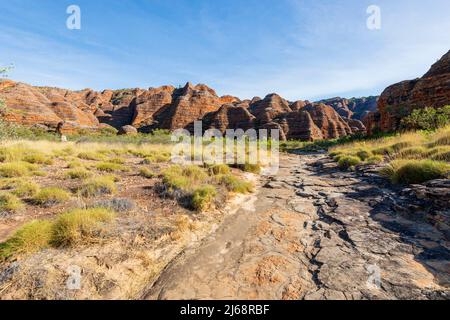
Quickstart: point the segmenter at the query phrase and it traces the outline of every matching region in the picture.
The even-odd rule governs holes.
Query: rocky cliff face
[[[246,130],[251,128],[260,129],[279,129],[281,139],[296,139],[309,141],[338,138],[360,132],[364,132],[365,128],[361,121],[351,119],[346,119],[342,117],[331,107],[323,104],[300,101],[290,103],[276,94],[271,94],[262,99],[253,99],[254,102],[249,104],[247,102],[234,104],[230,104],[222,106],[219,111],[208,114],[203,120],[206,125],[206,129],[216,128],[223,132],[228,128],[234,129],[239,128]]]
[[[57,128],[59,124],[66,122],[72,124],[70,128],[86,129],[90,130],[99,126],[99,122],[92,112],[86,111],[88,106],[78,101],[67,98],[67,92],[61,89],[32,87],[28,85],[7,80],[0,83],[0,97],[6,104],[6,109],[2,111],[2,117],[7,121],[31,126],[37,124],[46,126],[53,129]]]
[[[0,99],[4,99],[8,107],[2,116],[5,120],[25,125],[45,125],[52,129],[58,128],[62,133],[72,133],[82,129],[97,130],[111,125],[121,132],[125,132],[122,128],[129,125],[143,132],[148,132],[155,129],[165,129],[172,130],[182,128],[191,129],[195,120],[203,120],[204,130],[214,128],[223,133],[228,129],[281,129],[281,139],[298,139],[311,141],[320,139],[337,138],[366,130],[360,121],[339,113],[336,108],[322,103],[311,103],[307,101],[290,102],[276,94],[271,94],[262,99],[258,97],[244,101],[232,96],[218,96],[214,90],[205,85],[193,85],[189,83],[181,89],[167,86],[145,90],[141,89],[107,90],[99,92],[88,89],[80,91],[71,91],[62,89],[43,87],[35,87],[7,80],[0,82]],[[349,106],[353,110],[357,109]]]
[[[403,117],[409,114],[415,109],[429,107],[433,107],[438,108],[450,104],[450,51],[431,67],[431,68],[422,78],[400,82],[389,87],[383,92],[378,101],[378,112],[369,116],[366,121],[370,133],[376,130],[380,130],[385,132],[397,130]]]
[[[343,117],[346,118],[354,119],[362,121],[370,112],[375,112],[377,109],[378,96],[370,96],[370,97],[356,98],[347,99],[338,97],[324,100],[318,102],[331,106]]]

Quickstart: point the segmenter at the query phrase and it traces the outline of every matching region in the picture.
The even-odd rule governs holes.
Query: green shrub
[[[400,160],[391,162],[391,164],[381,170],[381,174],[391,179],[392,182],[396,184],[419,184],[434,179],[445,178],[450,169],[450,165],[444,162],[429,160]]]
[[[435,130],[450,124],[450,106],[446,106],[441,108],[431,108],[429,107],[421,109],[417,109],[412,112],[409,116],[403,118],[401,122],[401,128],[409,130]]]
[[[71,170],[70,170],[67,172],[66,172],[65,176],[70,179],[84,179],[88,178],[92,176],[92,173],[84,168],[76,168]]]
[[[2,192],[0,194],[0,212],[9,212],[7,213],[15,212],[24,207],[24,205],[22,201],[14,195],[12,193]]]
[[[54,223],[52,230],[52,236],[51,241],[53,245],[60,247],[72,246],[77,244],[94,241],[100,237],[105,229],[105,225],[111,222],[115,218],[116,214],[114,211],[106,208],[93,208],[89,209],[77,209],[61,214]]]
[[[82,185],[78,190],[81,195],[85,197],[94,197],[106,194],[113,194],[117,192],[117,188],[115,184],[115,179],[111,176],[103,176],[99,177],[95,177],[88,180],[84,183]]]
[[[145,178],[150,179],[154,178],[156,175],[153,171],[148,168],[141,168],[139,172],[139,175]]]
[[[344,156],[339,159],[338,164],[341,169],[348,169],[353,167],[361,163],[361,162],[360,158],[353,156]]]
[[[241,179],[232,175],[228,174],[226,175],[221,175],[217,176],[218,182],[226,187],[228,191],[238,193],[248,193],[253,192],[254,188],[253,184],[250,182],[244,181]]]
[[[194,210],[201,211],[207,210],[211,205],[215,198],[217,194],[217,190],[212,186],[211,185],[207,185],[198,188],[193,192],[191,200],[191,205]]]
[[[16,255],[29,254],[33,253],[48,247],[52,234],[52,222],[43,220],[36,220],[26,224],[16,231],[14,235],[4,243],[0,244],[0,258],[4,260]]]

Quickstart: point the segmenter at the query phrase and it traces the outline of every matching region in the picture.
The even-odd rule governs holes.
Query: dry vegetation
[[[211,231],[212,226],[223,219],[223,209],[229,197],[237,193],[246,194],[254,191],[254,183],[245,180],[243,171],[259,173],[261,169],[259,165],[246,165],[239,168],[232,168],[226,165],[196,166],[171,165],[170,160],[171,144],[154,144],[74,142],[24,141],[3,141],[0,145],[0,298],[57,299],[136,298],[140,292],[170,260],[195,238],[199,239]],[[67,268],[76,265],[83,270],[82,290],[73,291],[66,289]]]
[[[401,134],[391,137],[347,144],[332,148],[330,154],[342,169],[347,169],[364,164],[386,164],[380,173],[389,178],[393,183],[402,184],[406,184],[421,183],[430,180],[448,177],[450,170],[450,127],[446,127],[433,132],[417,132]]]

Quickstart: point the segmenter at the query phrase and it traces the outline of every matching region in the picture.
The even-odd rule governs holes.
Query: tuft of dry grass
[[[374,164],[386,161],[390,163],[384,170],[383,174],[387,176],[395,183],[419,183],[418,181],[424,182],[435,177],[443,177],[442,173],[446,166],[444,164],[450,162],[450,127],[446,127],[431,133],[415,132],[402,134],[392,137],[378,139],[341,145],[330,150],[330,156],[342,166],[346,167],[349,159],[355,163],[357,158],[361,163]],[[403,172],[407,172],[411,177],[410,179],[404,176]]]
[[[17,211],[23,208],[24,206],[23,202],[16,196],[14,194],[6,192],[1,192],[0,195],[0,212],[3,213],[12,213]]]
[[[361,159],[359,157],[347,155],[348,156],[339,156],[338,164],[341,169],[348,169],[353,168],[359,164],[361,163]]]
[[[4,243],[0,244],[0,259],[4,260],[21,255],[34,253],[43,249],[50,247],[63,247],[97,241],[107,230],[108,224],[112,222],[116,215],[113,210],[105,208],[93,208],[89,209],[75,209],[64,213],[58,216],[55,221],[43,220],[35,220],[26,224],[16,231],[14,235]]]
[[[203,211],[209,209],[214,201],[214,200],[217,195],[217,191],[215,187],[211,185],[207,185],[197,188],[193,193],[191,199],[191,205],[194,210],[199,211]]]
[[[148,168],[144,167],[139,170],[139,175],[145,178],[150,179],[154,178],[156,175],[153,171]]]
[[[194,187],[199,185],[208,181],[209,177],[207,173],[201,168],[197,166],[188,166],[184,167],[176,165],[170,167],[163,172],[163,183],[171,189],[177,189],[187,191],[191,191]]]
[[[260,174],[262,170],[261,166],[262,165],[258,164],[244,163],[246,164],[241,164],[237,165],[237,168],[245,172],[253,173],[256,174]]]
[[[91,151],[89,152],[81,152],[78,154],[78,158],[83,160],[96,161],[101,161],[105,159],[105,157],[102,153]]]
[[[120,164],[109,162],[103,162],[99,163],[95,166],[98,171],[112,173],[118,171],[128,171],[128,168]]]
[[[99,238],[105,231],[105,225],[111,222],[115,218],[116,214],[114,211],[106,208],[93,208],[89,209],[77,209],[61,214],[56,220],[52,228],[52,232],[51,243],[58,247],[62,247],[71,246],[86,242],[92,242]]]
[[[209,167],[208,169],[211,175],[226,175],[230,174],[230,170],[231,171],[229,166],[225,164],[217,164]]]
[[[388,177],[393,183],[400,184],[419,184],[430,180],[444,178],[447,176],[450,170],[450,166],[448,163],[430,160],[395,160],[379,172],[384,176]]]
[[[89,179],[82,184],[78,190],[79,194],[87,198],[99,196],[107,194],[113,194],[117,192],[117,188],[115,184],[115,178],[112,176],[100,176],[98,177],[94,177]]]
[[[69,200],[70,198],[70,193],[62,189],[54,187],[48,187],[50,188],[45,188],[40,190],[33,198],[33,202],[38,205],[44,206],[46,207],[55,205],[63,203]]]
[[[92,176],[92,173],[86,169],[81,167],[67,171],[65,175],[65,177],[66,177],[70,179],[86,179]]]
[[[11,163],[6,163],[0,164],[0,176],[3,177],[8,178],[21,177],[26,176],[30,174],[30,170],[28,166],[23,162],[9,162]]]
[[[228,191],[236,193],[240,193],[244,194],[246,193],[250,193],[254,191],[254,187],[252,183],[250,182],[245,181],[237,177],[230,174],[225,174],[227,175],[221,175],[217,176],[217,178],[218,182],[226,187]]]
[[[48,247],[52,236],[52,222],[44,220],[36,220],[26,224],[16,231],[14,235],[4,243],[0,244],[0,259],[4,260],[14,256],[33,253]]]
[[[13,194],[21,198],[32,197],[36,195],[40,189],[39,185],[27,179],[21,178],[12,178],[0,180],[0,189],[6,190],[10,190],[12,194]]]

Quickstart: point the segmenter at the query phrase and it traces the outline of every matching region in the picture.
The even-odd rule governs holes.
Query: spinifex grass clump
[[[194,210],[201,211],[208,209],[212,204],[218,193],[215,187],[210,183],[211,179],[204,169],[194,165],[185,167],[179,166],[172,166],[163,172],[163,183],[166,187],[168,192],[182,199],[188,198],[190,202],[186,205]]]
[[[444,178],[447,176],[450,171],[450,164],[443,162],[428,160],[397,160],[392,162],[386,167],[381,170],[381,174],[389,178],[393,183],[404,184],[416,184],[425,182],[430,180]]]
[[[30,168],[23,162],[13,162],[9,163],[6,163],[0,164],[0,177],[11,178],[18,177],[22,177],[30,174]]]
[[[49,187],[51,188],[45,188],[41,190],[34,196],[33,201],[35,203],[38,205],[45,206],[47,207],[63,203],[69,200],[70,198],[70,193],[62,189],[54,187]]]
[[[230,173],[230,168],[228,165],[222,164],[215,164],[217,165],[213,165],[208,168],[209,172],[213,175],[226,175]]]
[[[450,159],[450,127],[446,127],[430,133],[424,132],[420,132],[400,134],[396,136],[347,144],[333,148],[330,152],[330,157],[337,161],[341,167],[347,168],[350,162],[356,163],[358,158],[360,163],[367,164],[380,164],[386,162],[390,164],[382,171],[384,175],[390,178],[393,183],[419,183],[446,176]]]
[[[78,154],[78,158],[83,160],[96,161],[101,161],[105,159],[105,157],[102,153],[96,152],[82,152]]]
[[[86,180],[81,186],[78,190],[79,194],[85,197],[94,197],[103,195],[108,194],[113,194],[117,192],[117,188],[115,182],[115,178],[111,176],[100,176],[96,177]]]
[[[352,168],[361,163],[361,159],[359,157],[353,156],[340,156],[338,163],[340,168],[345,169],[347,169]]]
[[[81,209],[77,209],[66,212],[60,215],[54,220],[36,220],[26,224],[16,231],[14,235],[5,242],[0,245],[0,259],[3,260],[22,255],[31,254],[46,248],[55,247],[62,247],[73,246],[86,243],[96,242],[107,233],[110,223],[114,220],[116,213],[112,209],[97,207],[99,208]]]
[[[0,213],[13,213],[23,208],[24,206],[23,202],[16,196],[14,194],[6,192],[0,192]]]
[[[139,170],[139,175],[145,178],[150,179],[154,178],[156,175],[153,171],[148,168],[144,167]]]
[[[76,209],[62,214],[57,218],[52,227],[52,232],[51,243],[56,246],[71,246],[82,243],[95,241],[106,231],[105,226],[106,224],[111,222],[115,217],[115,212],[106,208],[93,208],[89,209]]]
[[[33,164],[38,164],[51,165],[53,162],[52,158],[48,156],[45,154],[38,152],[33,152],[23,157],[23,161],[26,162]]]
[[[217,191],[215,187],[210,185],[206,185],[204,186],[198,187],[193,193],[191,199],[191,205],[194,210],[200,211],[207,210],[211,205],[217,195]]]
[[[8,190],[15,195],[22,198],[27,197],[31,197],[35,195],[39,190],[39,185],[30,180],[23,178],[10,178],[8,179],[4,179],[0,180],[0,189],[4,190]]]
[[[103,172],[108,172],[110,173],[118,171],[126,171],[129,169],[127,168],[121,164],[114,163],[110,162],[103,162],[96,165],[96,169]]]
[[[238,193],[243,193],[243,194],[252,192],[254,189],[253,183],[245,181],[238,177],[234,176],[230,174],[225,174],[227,175],[221,175],[217,176],[217,178],[218,182],[226,187],[228,191]]]
[[[92,173],[86,169],[82,167],[78,167],[78,168],[73,169],[66,172],[65,176],[70,179],[84,179],[88,178],[92,176]]]
[[[170,189],[178,189],[186,191],[191,191],[193,187],[197,186],[208,181],[209,177],[207,173],[201,168],[197,166],[190,166],[184,167],[176,165],[172,166],[163,172],[163,183]]]
[[[248,163],[236,165],[238,166],[236,167],[245,172],[247,172],[256,174],[260,174],[262,169],[260,164],[254,164],[250,163],[246,162]]]
[[[52,237],[52,222],[43,220],[38,222],[37,220],[26,224],[16,231],[14,235],[4,243],[0,244],[0,259],[4,260],[14,256],[33,253],[48,247]]]

